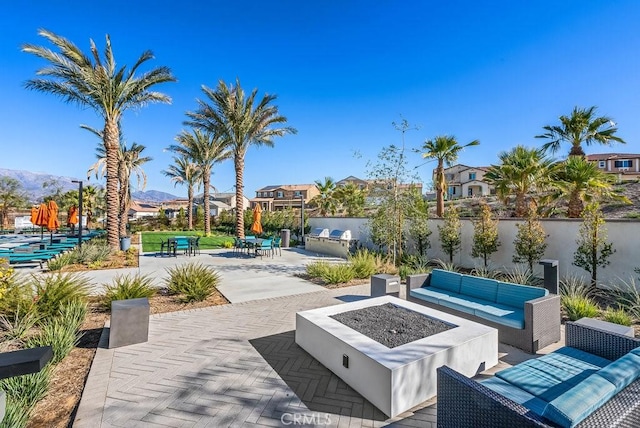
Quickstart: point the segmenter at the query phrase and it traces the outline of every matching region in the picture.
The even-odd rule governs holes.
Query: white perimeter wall
[[[638,276],[633,269],[640,266],[640,221],[612,219],[606,221],[607,241],[613,243],[613,247],[616,251],[609,259],[611,263],[605,268],[598,268],[598,282],[607,284],[618,283],[622,280],[629,282],[631,277],[636,278],[636,284]],[[561,278],[570,274],[580,275],[586,278],[590,278],[589,272],[572,265],[574,254],[577,248],[577,237],[582,220],[562,219],[540,219],[547,236],[547,248],[543,258],[559,260]],[[312,229],[318,227],[330,229],[351,230],[352,238],[358,240],[362,245],[373,248],[368,225],[368,218],[359,218],[323,217],[325,218],[309,218],[309,224]],[[493,268],[513,267],[514,242],[517,232],[516,224],[523,222],[515,219],[501,219],[498,223],[500,246],[497,252],[491,255],[490,264]],[[462,267],[471,268],[482,264],[482,259],[470,257],[473,238],[473,225],[470,219],[461,219],[462,227],[462,242],[461,249],[454,257],[454,262]],[[432,232],[430,239],[431,248],[427,252],[428,258],[448,261],[448,256],[441,250],[437,226],[443,223],[443,219],[429,219],[429,227]],[[536,266],[536,275],[542,276],[542,266]]]

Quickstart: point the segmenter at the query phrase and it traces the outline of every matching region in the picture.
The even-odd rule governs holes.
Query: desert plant
[[[47,391],[51,377],[51,366],[47,365],[42,371],[36,373],[15,377],[11,377],[0,380],[0,390],[4,390],[7,395],[8,401],[22,404],[29,412],[37,402],[44,397]]]
[[[633,322],[632,317],[622,308],[614,309],[608,306],[602,315],[605,321],[626,326],[631,326]]]
[[[456,265],[452,262],[448,262],[438,259],[434,259],[433,262],[438,268],[444,270],[454,272],[459,272],[460,270],[457,265]]]
[[[50,318],[59,315],[60,311],[67,304],[78,301],[85,302],[89,294],[89,289],[90,285],[88,281],[85,277],[74,274],[64,274],[58,273],[53,275],[40,277],[32,276],[32,285],[35,291],[35,304],[37,312],[44,318]]]
[[[640,320],[640,290],[634,278],[632,276],[628,282],[623,280],[621,284],[615,286],[609,291],[613,296],[615,301],[619,305],[630,315],[632,319]]]
[[[167,287],[170,294],[179,295],[180,301],[187,303],[205,300],[214,293],[219,282],[220,278],[216,270],[209,266],[206,266],[200,263],[188,263],[183,265],[179,265],[168,269],[167,270],[169,276],[166,281]]]
[[[599,309],[597,304],[590,298],[582,296],[561,296],[561,304],[570,320],[575,321],[584,317],[595,318],[599,313]]]
[[[321,278],[328,269],[329,265],[326,261],[316,261],[308,264],[305,269],[307,274],[312,278]]]
[[[75,263],[76,257],[73,252],[68,252],[59,255],[52,259],[47,262],[47,267],[49,271],[59,271],[63,269],[63,268],[67,266]]]
[[[31,338],[27,342],[27,347],[51,346],[53,350],[53,356],[51,363],[56,364],[66,357],[77,343],[80,337],[78,331],[86,315],[87,307],[85,303],[74,301],[61,308],[60,315],[46,321],[42,327],[40,334]]]
[[[31,311],[21,311],[20,308],[16,311],[14,318],[11,320],[4,315],[0,315],[0,335],[3,341],[16,340],[22,340],[31,329],[31,328],[35,326],[39,319],[37,315]]]
[[[516,265],[513,269],[509,270],[505,270],[502,274],[502,278],[504,281],[516,284],[536,286],[541,286],[541,281],[539,277],[534,276],[533,272],[526,268]]]
[[[99,261],[105,261],[111,253],[111,250],[108,244],[104,241],[96,241],[84,245],[78,248],[73,252],[75,260],[75,263],[84,264],[88,264]]]
[[[353,267],[348,264],[343,264],[341,263],[328,266],[328,268],[323,274],[321,278],[326,284],[335,284],[346,283],[350,281],[355,277],[355,273]]]
[[[21,402],[10,398],[6,402],[6,410],[4,418],[0,422],[0,428],[22,428],[26,426],[30,415],[30,409]]]
[[[349,255],[348,260],[349,263],[352,267],[354,272],[355,278],[364,279],[368,278],[376,273],[378,266],[376,254],[366,249],[359,249],[354,255]]]
[[[105,286],[105,294],[103,300],[103,306],[110,309],[112,301],[117,300],[121,300],[150,297],[156,294],[156,290],[152,284],[152,280],[149,276],[137,274],[132,276],[127,274],[128,275],[117,275],[111,284]]]
[[[498,279],[502,274],[502,272],[496,269],[492,269],[491,267],[487,266],[476,266],[471,272],[472,275],[480,277],[494,279]]]
[[[485,203],[483,202],[479,218],[473,222],[474,228],[474,232],[472,250],[472,257],[482,257],[485,267],[487,267],[490,255],[497,251],[500,244],[498,237],[498,220],[493,218],[490,207]]]
[[[3,295],[0,299],[0,313],[4,315],[8,320],[12,321],[21,313],[29,312],[33,306],[33,290],[27,281],[21,279],[14,275],[3,284]]]

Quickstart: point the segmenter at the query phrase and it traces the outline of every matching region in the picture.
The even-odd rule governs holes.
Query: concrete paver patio
[[[140,267],[128,273],[147,273],[160,279],[166,267],[190,260],[215,265],[222,277],[220,289],[233,304],[150,316],[149,342],[115,349],[107,349],[108,330],[103,333],[73,426],[78,428],[111,427],[215,427],[238,426],[285,426],[296,425],[342,427],[403,426],[436,427],[435,398],[393,419],[389,418],[295,344],[295,312],[366,298],[369,293],[369,284],[337,289],[326,289],[293,276],[317,256],[290,248],[274,258],[252,259],[235,256],[228,250],[217,250],[194,257],[141,257]],[[491,369],[491,373],[534,356],[500,344],[501,363]],[[88,274],[97,288],[118,272],[96,271]],[[547,353],[561,345],[557,344],[541,351]]]

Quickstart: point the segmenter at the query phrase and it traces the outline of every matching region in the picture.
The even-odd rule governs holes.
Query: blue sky
[[[516,145],[539,146],[543,141],[534,138],[546,124],[555,124],[575,106],[599,106],[598,112],[615,118],[627,146],[588,148],[587,153],[609,151],[640,152],[640,30],[640,2],[634,1],[411,1],[203,1],[44,1],[4,2],[0,16],[0,90],[1,168],[30,170],[81,178],[95,160],[94,149],[99,141],[78,125],[103,126],[95,112],[62,103],[56,96],[24,90],[23,85],[44,62],[19,50],[23,43],[47,44],[36,32],[41,27],[66,37],[88,53],[90,37],[102,48],[106,33],[110,35],[117,63],[131,65],[146,48],[152,50],[157,58],[149,64],[169,66],[179,82],[157,87],[174,99],[171,105],[155,105],[126,113],[123,122],[126,141],[145,145],[154,160],[146,165],[148,188],[184,196],[187,189],[175,186],[160,173],[171,163],[171,153],[163,151],[184,127],[185,112],[196,108],[196,98],[202,98],[201,85],[215,87],[220,78],[230,83],[239,77],[244,89],[279,95],[276,104],[299,134],[278,139],[274,148],[252,147],[246,157],[245,192],[251,198],[259,187],[272,184],[311,183],[328,175],[338,180],[352,174],[365,178],[367,160],[373,161],[384,146],[400,143],[400,135],[391,124],[404,118],[420,129],[406,133],[406,146],[418,149],[425,140],[444,134],[455,135],[462,144],[477,138],[482,145],[467,149],[458,161],[474,166],[497,163],[497,154]],[[232,191],[235,180],[231,160],[215,167],[212,182],[220,191]],[[416,168],[422,180],[429,183],[433,163]],[[424,164],[419,154],[410,154],[410,167]]]

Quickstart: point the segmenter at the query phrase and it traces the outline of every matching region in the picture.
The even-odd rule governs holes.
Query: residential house
[[[300,209],[303,201],[307,205],[313,197],[319,194],[319,190],[315,184],[297,184],[293,185],[270,185],[257,190],[256,197],[250,200],[251,209],[259,204],[264,211],[276,211],[288,208],[295,208]]]
[[[138,220],[144,218],[154,217],[157,216],[161,207],[155,204],[133,200],[131,203],[128,213],[128,218],[131,220]]]
[[[235,210],[236,204],[236,193],[229,193],[213,192],[209,195],[210,207],[210,214],[215,217],[226,211],[231,211]],[[204,200],[204,194],[199,194],[194,197],[194,201],[196,205],[202,205]],[[243,196],[243,206],[245,209],[250,207],[250,202],[247,197]]]
[[[489,167],[472,167],[462,164],[458,164],[444,169],[445,181],[447,185],[446,195],[448,199],[453,199],[478,196],[476,197],[488,196],[495,193],[493,186],[483,180],[485,175]],[[435,168],[433,172],[435,181]]]
[[[620,181],[637,180],[640,176],[640,154],[616,153],[606,153],[602,154],[595,154],[587,155],[586,157],[588,161],[596,163],[599,169],[603,172],[609,174],[615,174],[619,182]]]
[[[344,186],[348,184],[355,184],[359,189],[368,191],[366,200],[369,205],[378,203],[378,194],[380,190],[387,190],[391,188],[391,184],[383,180],[364,180],[354,176],[350,176],[336,182],[336,187]],[[398,190],[401,192],[411,189],[417,189],[420,194],[422,194],[422,183],[402,183],[398,185]]]

